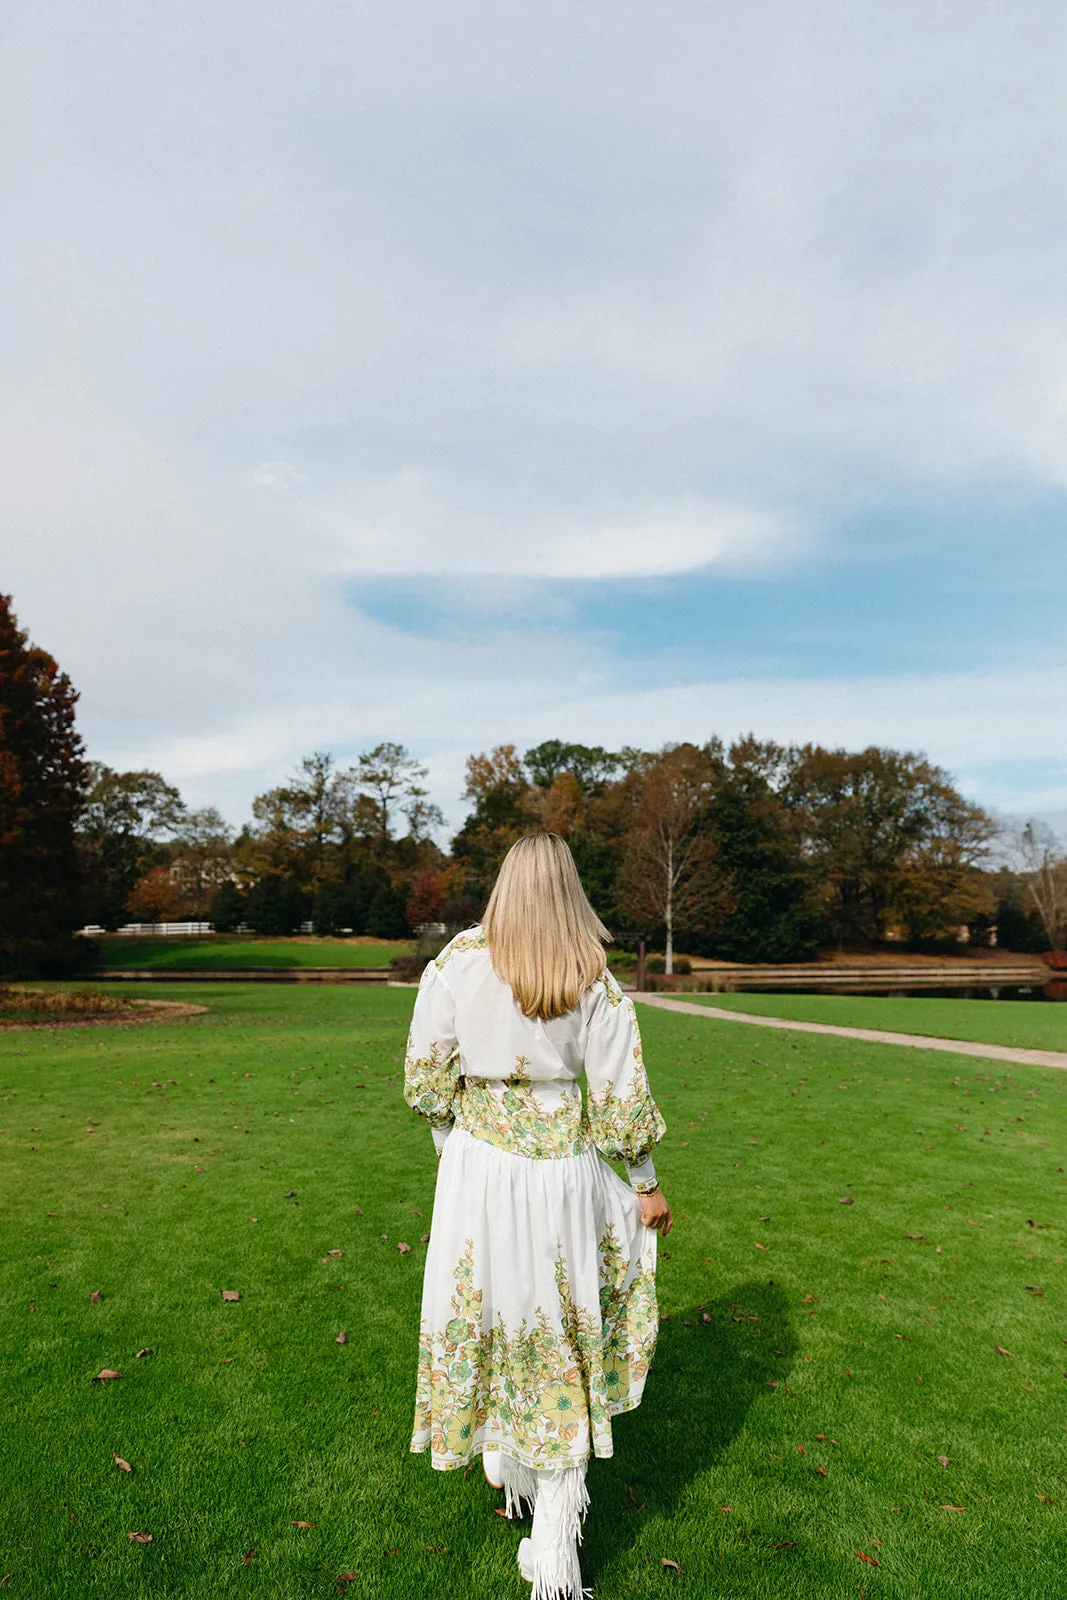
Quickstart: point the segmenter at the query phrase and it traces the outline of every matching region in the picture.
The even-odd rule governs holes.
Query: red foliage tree
[[[410,927],[417,928],[420,924],[441,921],[443,908],[449,892],[449,878],[446,870],[431,867],[420,870],[413,877],[404,915]]]
[[[182,886],[168,867],[158,866],[151,869],[138,880],[126,901],[126,910],[134,921],[149,923],[160,923],[183,920],[188,914],[189,908]]]
[[[82,742],[75,728],[76,691],[50,654],[32,644],[18,625],[10,596],[0,596],[0,969],[8,972],[48,968],[72,954],[71,936],[80,919],[81,863],[74,830],[84,803],[88,774]]]

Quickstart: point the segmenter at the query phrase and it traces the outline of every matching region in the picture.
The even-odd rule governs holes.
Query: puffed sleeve
[[[658,1186],[651,1153],[665,1133],[665,1123],[652,1097],[644,1065],[640,1035],[633,1003],[622,991],[610,973],[606,973],[590,1020],[585,1060],[588,1089],[588,1114],[593,1142],[607,1156],[624,1160],[631,1184],[638,1193],[649,1193]]]
[[[429,1121],[439,1156],[454,1121],[460,1074],[458,1042],[455,1030],[455,1004],[447,982],[435,962],[431,961],[423,972],[411,1022],[404,1065],[404,1095],[407,1103]]]

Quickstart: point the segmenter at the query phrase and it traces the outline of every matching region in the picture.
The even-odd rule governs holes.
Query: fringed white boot
[[[499,1449],[482,1451],[483,1470],[487,1480],[492,1487],[505,1490],[505,1515],[509,1520],[520,1519],[532,1513],[535,1501],[538,1475],[522,1463]]]
[[[582,1588],[578,1549],[582,1534],[581,1524],[590,1504],[585,1481],[585,1463],[575,1467],[544,1470],[537,1473],[537,1493],[531,1538],[520,1541],[517,1560],[521,1574],[532,1585],[531,1600],[580,1600],[592,1594],[592,1590]]]

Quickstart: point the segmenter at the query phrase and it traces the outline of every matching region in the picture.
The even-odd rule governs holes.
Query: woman
[[[634,1007],[606,969],[602,941],[611,938],[587,901],[567,844],[553,834],[538,833],[520,839],[505,858],[480,926],[458,935],[424,971],[415,1005],[405,1065],[405,1098],[430,1121],[440,1162],[424,1283],[413,1451],[430,1450],[433,1467],[453,1470],[481,1451],[489,1483],[505,1491],[507,1516],[519,1515],[523,1501],[533,1505],[532,1535],[519,1544],[518,1563],[535,1600],[582,1594],[577,1544],[588,1499],[584,1478],[589,1455],[612,1455],[611,1417],[639,1405],[657,1334],[656,1230],[669,1231],[672,1215],[657,1183],[651,1153],[666,1129],[648,1088]],[[596,1152],[626,1163],[629,1189]],[[577,1080],[584,1068],[589,1091],[584,1107]]]

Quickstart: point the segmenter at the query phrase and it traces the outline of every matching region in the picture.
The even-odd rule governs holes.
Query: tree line
[[[311,753],[284,782],[254,799],[247,824],[235,831],[215,808],[193,809],[158,771],[117,771],[87,758],[75,724],[76,691],[50,655],[32,645],[18,625],[9,598],[0,597],[0,968],[59,968],[74,952],[72,932],[86,922],[112,930],[127,922],[211,921],[217,930],[285,935],[311,922],[316,932],[401,937],[427,923],[466,924],[478,919],[502,857],[520,834],[543,827],[568,839],[591,900],[623,944],[639,934],[662,946],[668,971],[676,948],[738,961],[802,961],[826,943],[867,946],[891,937],[921,948],[955,940],[965,928],[972,943],[998,942],[1019,951],[1062,947],[1067,933],[1067,859],[1057,840],[1035,823],[1021,831],[1013,869],[996,864],[997,824],[924,755],[872,747],[853,752],[746,739],[614,751],[551,739],[521,753],[510,743],[468,757],[464,795],[470,812],[447,848],[440,842],[446,821],[427,795],[425,767],[401,744],[384,741],[343,766],[328,752]]]

